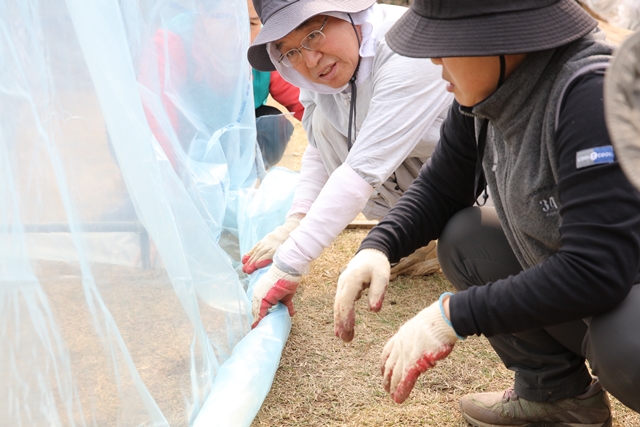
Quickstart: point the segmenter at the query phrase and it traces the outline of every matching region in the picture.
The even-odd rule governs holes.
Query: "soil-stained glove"
[[[375,312],[380,310],[389,281],[390,264],[385,254],[375,249],[363,249],[352,258],[343,273],[339,276],[334,306],[334,319],[335,335],[346,342],[352,341],[354,335],[355,317],[355,303],[361,296],[364,289],[369,288],[369,309]]]
[[[442,304],[444,299],[449,297],[452,293],[446,293],[441,295],[440,299],[424,309],[403,325],[384,347],[381,359],[381,370],[383,377],[383,387],[388,392],[396,403],[403,403],[412,390],[419,375],[429,369],[435,366],[437,361],[443,359],[449,355],[456,341],[463,338],[457,335],[450,322],[445,316]]]
[[[248,253],[243,256],[242,261],[243,266],[242,271],[249,274],[272,263],[273,257],[279,246],[289,237],[290,233],[298,227],[300,223],[300,218],[294,217],[288,217],[284,224],[276,228],[275,230],[268,234],[253,247]]]
[[[252,313],[254,321],[252,325],[252,330],[267,314],[269,309],[280,302],[284,304],[287,308],[290,316],[294,316],[295,311],[292,300],[301,280],[301,276],[287,273],[283,271],[274,263],[270,268],[258,281],[254,287],[252,299]]]

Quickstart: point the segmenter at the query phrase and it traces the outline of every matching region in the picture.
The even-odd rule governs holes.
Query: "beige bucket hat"
[[[604,86],[604,97],[605,117],[609,133],[616,153],[616,157],[626,175],[635,186],[640,190],[640,30],[627,38],[614,54],[614,59],[606,74]]]

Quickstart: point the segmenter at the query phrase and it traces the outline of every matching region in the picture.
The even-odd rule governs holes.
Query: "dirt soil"
[[[209,389],[204,385],[207,373],[203,370],[201,349],[196,343],[192,349],[193,328],[164,270],[144,270],[139,268],[101,264],[92,264],[92,274],[95,279],[96,287],[109,314],[103,317],[101,303],[96,299],[92,299],[92,306],[96,313],[94,318],[88,308],[86,290],[82,282],[82,275],[76,266],[64,262],[42,261],[37,264],[39,279],[62,339],[66,346],[80,406],[74,406],[72,414],[60,410],[63,425],[71,425],[67,417],[73,417],[76,425],[81,425],[88,417],[99,426],[116,426],[120,421],[133,425],[148,425],[147,412],[136,388],[137,374],[150,393],[169,424],[176,427],[187,426],[191,408],[190,400],[193,389],[190,369],[196,369],[199,381],[201,400]],[[199,312],[207,335],[215,344],[224,342],[218,334],[225,334],[228,326],[224,312],[200,303]],[[137,370],[133,376],[127,369],[127,359],[122,353],[117,343],[117,335],[109,326],[111,316]],[[214,346],[215,356],[228,357],[231,349]],[[106,353],[103,340],[110,340],[113,347]],[[102,334],[96,334],[96,328],[102,329]],[[61,397],[56,394],[59,406]]]
[[[253,423],[253,427],[280,426],[467,426],[458,409],[458,399],[466,393],[502,390],[512,385],[512,372],[506,370],[485,339],[481,337],[471,337],[457,343],[451,355],[432,370],[421,376],[409,398],[401,405],[395,404],[382,389],[379,362],[383,346],[402,324],[436,299],[444,291],[453,291],[451,284],[439,273],[428,277],[413,279],[401,277],[391,282],[382,309],[378,314],[370,312],[364,299],[357,303],[356,336],[351,344],[343,344],[333,333],[333,301],[339,268],[348,262],[367,233],[367,230],[346,230],[312,265],[310,274],[304,277],[294,301],[297,313],[292,320],[292,330],[271,390]],[[613,397],[614,427],[640,427],[640,416],[622,405]]]

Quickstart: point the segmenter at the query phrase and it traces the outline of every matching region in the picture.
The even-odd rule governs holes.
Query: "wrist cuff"
[[[280,248],[277,249],[275,253],[272,261],[275,266],[282,271],[290,275],[298,277],[304,274],[307,274],[309,270],[308,263],[304,271],[299,271],[283,262],[278,255]]]
[[[285,222],[282,226],[290,232],[288,233],[290,233],[297,228],[300,224],[301,219],[296,217],[288,216],[290,217],[287,217]]]
[[[444,298],[448,296],[450,297],[454,295],[452,292],[446,292],[442,294],[441,295],[438,301],[441,314],[446,323],[450,326],[456,335],[457,338],[461,340],[465,340],[466,338],[459,335],[455,330],[452,325],[451,321],[446,317],[443,306],[443,302]]]

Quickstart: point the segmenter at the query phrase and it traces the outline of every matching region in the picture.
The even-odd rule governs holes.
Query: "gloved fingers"
[[[383,385],[385,389],[396,403],[402,403],[408,398],[419,376],[427,370],[434,367],[438,361],[448,356],[452,350],[457,338],[456,334],[451,325],[447,323],[441,310],[441,299],[447,295],[443,294],[440,300],[433,303],[404,324],[385,346],[381,356],[381,369],[383,377]]]
[[[268,314],[268,310],[280,301],[287,306],[291,315],[296,312],[293,308],[292,299],[300,282],[301,277],[284,272],[277,265],[273,265],[258,281],[253,289],[252,304],[252,313],[255,320],[253,327],[265,316]]]
[[[387,343],[383,349],[381,357],[381,362],[380,366],[381,374],[383,378],[383,386],[385,391],[389,392],[389,388],[392,368],[394,362],[389,360],[393,349],[394,343],[394,337],[392,337]]]
[[[281,244],[288,238],[289,232],[287,228],[281,226],[267,235],[262,239],[248,252],[242,257],[243,269],[244,273],[251,274],[256,270],[264,267],[270,264],[276,251]]]
[[[268,259],[272,259],[279,245],[272,242],[259,242],[256,246],[253,252],[249,261],[256,263],[268,258]]]
[[[261,282],[264,277],[261,277],[259,281],[256,285],[253,292],[252,299],[252,307],[251,309],[254,320],[259,319],[261,308],[262,300],[266,292],[262,290],[259,286]]]
[[[267,315],[268,311],[273,305],[277,304],[277,299],[274,301],[273,294],[273,289],[275,284],[269,272],[268,272],[259,279],[254,288],[252,299],[252,313],[254,320],[252,325],[252,329]]]
[[[337,319],[334,314],[334,320],[335,324],[334,329],[335,336],[339,338],[344,342],[348,343],[352,341],[354,336],[355,312],[352,310],[347,313],[348,314],[340,319]]]
[[[242,270],[244,272],[247,274],[251,274],[257,270],[261,268],[263,268],[271,264],[272,262],[272,258],[266,258],[268,259],[264,259],[257,262],[252,262],[250,261],[244,264]]]
[[[369,289],[369,307],[371,311],[376,312],[380,311],[389,282],[389,270],[388,266],[381,266],[373,272]]]
[[[282,303],[287,307],[289,314],[292,318],[294,316],[296,312],[294,307],[293,300],[292,302],[293,295],[291,295],[291,298],[287,298],[280,301]]]
[[[403,365],[401,356],[401,352],[399,352],[397,346],[399,343],[395,341],[390,341],[391,347],[387,358],[383,366],[384,371],[383,376],[383,388],[389,393],[393,392],[399,379],[399,375],[402,373]]]
[[[253,247],[242,259],[243,265],[242,271],[249,274],[272,263],[273,256],[276,252],[277,246],[269,245],[262,241]]]
[[[289,309],[289,313],[292,317],[295,312],[293,306],[292,299],[293,295],[288,296],[288,298],[279,299],[280,297],[279,293],[283,291],[278,287],[278,281],[276,283],[260,301],[259,310],[255,301],[252,307],[252,312],[255,320],[252,326],[252,329],[268,314],[269,310],[280,302],[282,302]]]
[[[453,345],[445,345],[436,352],[423,354],[421,358],[412,363],[403,374],[391,395],[392,399],[397,403],[402,403],[408,398],[419,376],[426,371],[436,366],[438,360],[442,360],[450,354],[453,348]]]
[[[453,345],[448,345],[441,348],[435,353],[425,353],[420,357],[415,360],[406,360],[401,356],[394,359],[394,354],[392,349],[392,354],[386,362],[384,366],[383,381],[383,385],[386,391],[390,393],[391,398],[398,404],[403,403],[409,396],[414,387],[419,376],[426,371],[436,366],[437,361],[446,357],[452,351]],[[392,363],[393,359],[396,363]]]
[[[392,369],[390,377],[389,392],[393,399],[396,394],[398,385],[403,378],[404,378],[406,366],[405,365],[405,361],[403,357],[399,356],[396,361]]]
[[[243,265],[247,264],[247,263],[251,262],[252,259],[257,248],[260,243],[254,245],[254,247],[243,256],[241,261]]]
[[[415,357],[407,356],[411,353],[411,349],[403,348],[403,344],[400,340],[396,340],[390,359],[394,362],[389,368],[390,362],[387,363],[388,369],[387,377],[384,379],[385,390],[390,393],[391,398],[398,404],[402,403],[407,399],[413,388],[420,374],[433,365],[426,366],[420,363],[415,361]]]
[[[257,269],[254,263],[245,263],[242,268],[242,271],[247,274],[251,274],[255,271],[257,270]]]
[[[347,269],[339,278],[334,305],[334,325],[335,335],[340,338],[345,342],[351,342],[354,336],[355,316],[355,303],[361,296],[362,292],[368,285],[368,281],[363,280],[365,276],[357,271]]]
[[[414,367],[407,372],[403,372],[403,375],[400,375],[395,386],[392,390],[391,397],[396,403],[401,404],[407,399],[411,392],[419,375],[425,371],[420,371]]]
[[[258,260],[262,255],[264,251],[263,247],[264,245],[262,241],[260,241],[248,252],[243,256],[242,261],[243,263],[254,262]]]
[[[383,377],[383,386],[384,390],[388,393],[390,393],[390,390],[391,378],[393,374],[393,365],[388,368],[383,366],[383,372],[384,370]]]
[[[256,269],[264,268],[265,267],[269,265],[273,262],[272,257],[273,259],[273,256],[269,256],[271,257],[261,259],[255,263]]]
[[[260,249],[263,244],[264,238],[263,239],[257,242],[243,257],[243,262],[244,264],[246,258],[248,260],[250,259],[255,256],[255,255]]]
[[[256,310],[255,303],[252,309],[254,320],[252,325],[252,329],[256,327],[263,318],[267,315],[268,311],[274,304],[269,301],[265,298],[262,298],[258,309]]]

